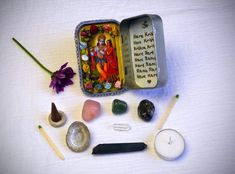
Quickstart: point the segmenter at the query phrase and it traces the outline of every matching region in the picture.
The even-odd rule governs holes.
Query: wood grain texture
[[[0,95],[1,99],[0,106],[1,117],[0,128],[0,173],[19,174],[81,173],[142,173],[207,174],[235,174],[235,154],[234,156],[235,132],[234,126],[235,120],[235,86],[234,82],[235,66],[234,52],[235,38],[235,1],[229,0],[194,0],[182,1],[159,0],[139,1],[129,0],[109,1],[105,0],[97,1],[54,1],[36,1],[30,0],[20,1],[0,1],[0,72],[1,86]],[[10,40],[13,36],[17,39],[49,68],[53,71],[60,67],[63,63],[68,62],[73,69],[78,72],[74,40],[74,32],[77,24],[86,20],[111,18],[120,21],[125,18],[145,13],[161,15],[163,20],[169,80],[166,86],[160,89],[129,91],[119,96],[95,98],[102,104],[103,113],[100,118],[87,125],[91,132],[92,138],[89,149],[82,153],[73,153],[66,147],[65,136],[67,129],[72,121],[81,120],[82,103],[88,98],[82,93],[79,85],[78,74],[73,78],[75,84],[65,89],[64,93],[57,95],[49,89],[50,78]],[[161,160],[154,151],[153,144],[158,116],[162,115],[172,96],[178,92],[181,96],[164,127],[178,130],[185,138],[187,148],[182,158],[176,161],[168,162]],[[148,144],[148,151],[132,154],[124,154],[95,157],[91,155],[91,148],[100,143],[115,143],[127,141],[142,141]],[[58,129],[52,128],[47,122],[51,102],[55,102],[68,116],[68,121],[66,125]],[[156,106],[156,116],[150,123],[145,123],[137,117],[137,105],[143,99],[151,100]],[[35,128],[38,123],[50,131],[50,135],[67,159],[63,162],[53,154],[46,143]],[[116,98],[128,101],[129,111],[121,117],[115,117],[111,110],[112,100]],[[128,132],[118,132],[112,130],[112,123],[128,123],[132,129]]]

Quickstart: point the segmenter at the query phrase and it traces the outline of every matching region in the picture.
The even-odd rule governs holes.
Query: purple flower
[[[73,81],[71,80],[76,73],[75,74],[71,67],[67,67],[66,69],[66,67],[68,63],[68,62],[64,64],[63,64],[59,70],[54,72],[51,77],[51,82],[49,87],[51,87],[56,90],[57,94],[58,93],[62,91],[64,91],[64,87],[69,86],[67,85],[72,85],[73,83]]]
[[[64,91],[64,87],[68,86],[73,84],[73,81],[71,80],[75,74],[71,67],[66,67],[68,63],[63,64],[59,70],[54,72],[54,73],[47,68],[31,53],[19,42],[14,38],[11,39],[24,51],[24,52],[28,54],[30,58],[31,58],[44,70],[51,76],[51,82],[49,87],[51,87],[56,90],[57,93]]]

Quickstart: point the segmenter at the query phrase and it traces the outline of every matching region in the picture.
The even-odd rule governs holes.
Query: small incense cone
[[[61,120],[62,118],[61,114],[59,113],[57,109],[55,104],[53,103],[52,102],[51,109],[51,119],[52,121],[57,122]]]
[[[66,122],[66,120],[67,120],[65,115],[64,112],[60,111],[58,111],[55,104],[53,103],[52,102],[51,108],[51,112],[48,119],[51,126],[55,127],[59,127],[63,126]]]

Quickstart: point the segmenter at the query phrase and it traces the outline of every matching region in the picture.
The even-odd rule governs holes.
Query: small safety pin
[[[129,131],[131,128],[129,124],[115,123],[113,125],[113,129],[116,131]]]

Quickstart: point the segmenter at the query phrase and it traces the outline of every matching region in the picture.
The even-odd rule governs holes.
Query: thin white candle
[[[173,97],[168,106],[165,112],[160,119],[157,124],[157,128],[158,130],[162,129],[162,128],[170,114],[177,101],[178,101],[179,96],[177,93],[177,95]]]
[[[65,159],[63,155],[58,148],[54,143],[47,133],[46,132],[42,127],[41,125],[38,125],[38,128],[43,137],[45,138],[48,143],[55,152],[58,157],[62,160],[66,160]]]

